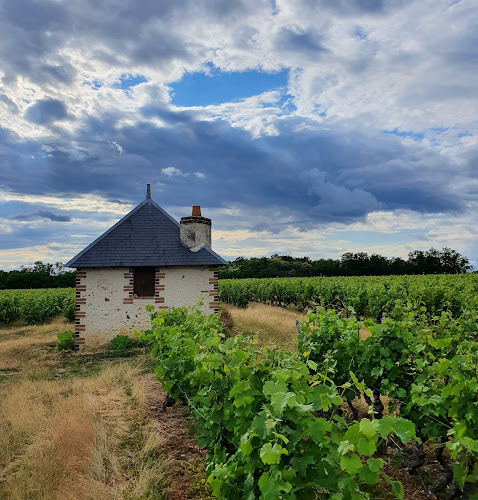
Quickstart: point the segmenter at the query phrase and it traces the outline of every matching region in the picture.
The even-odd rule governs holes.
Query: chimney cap
[[[192,216],[195,217],[201,217],[201,210],[200,206],[193,206],[192,209]]]
[[[147,188],[146,199],[151,199],[151,185],[149,184],[147,184]]]

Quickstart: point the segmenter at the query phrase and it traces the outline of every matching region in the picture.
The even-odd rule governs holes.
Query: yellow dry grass
[[[69,325],[57,320],[53,324],[36,327],[23,327],[17,338],[12,338],[13,328],[0,330],[0,340],[6,331],[10,338],[0,343],[0,358],[1,368],[15,367],[19,371],[0,382],[0,498],[9,500],[94,499],[159,499],[167,465],[164,459],[158,460],[157,451],[162,447],[161,438],[148,423],[144,389],[138,374],[141,370],[141,360],[106,365],[98,373],[80,378],[51,379],[51,370],[44,371],[44,363],[55,364],[62,355],[55,353],[51,345],[42,351],[36,348],[53,341],[57,333]]]
[[[247,308],[240,308],[226,304],[221,305],[222,310],[230,314],[233,322],[233,328],[236,333],[240,332],[247,335],[256,333],[259,345],[263,346],[278,347],[286,347],[295,351],[295,340],[297,336],[296,320],[302,321],[306,319],[306,314],[298,311],[257,303],[250,303]]]
[[[34,364],[38,357],[38,352],[37,347],[39,347],[56,342],[57,334],[63,330],[72,329],[72,325],[63,318],[56,318],[51,323],[43,325],[29,325],[25,326],[17,325],[0,328],[0,370],[13,369],[19,369]]]

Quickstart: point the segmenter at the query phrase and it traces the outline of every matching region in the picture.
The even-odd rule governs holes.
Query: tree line
[[[76,271],[66,271],[61,263],[50,264],[38,261],[30,266],[21,266],[21,270],[15,270],[8,272],[0,271],[0,289],[18,289],[41,288],[62,288],[75,287]]]
[[[468,259],[452,249],[446,248],[439,250],[432,248],[426,251],[417,250],[409,253],[407,260],[397,257],[388,258],[377,254],[369,255],[365,252],[353,253],[349,252],[342,255],[341,259],[323,259],[313,260],[308,257],[294,257],[275,254],[270,257],[254,258],[248,258],[239,257],[225,266],[219,268],[219,279],[236,278],[299,277],[322,276],[361,276],[376,275],[461,274],[470,271],[472,267]],[[30,266],[21,266],[21,269],[8,272],[0,270],[0,289],[57,288],[75,287],[76,272],[72,270],[64,270],[62,263],[49,264],[38,261]]]
[[[324,259],[312,260],[308,257],[294,257],[275,254],[270,257],[248,258],[239,257],[225,266],[219,268],[219,278],[227,279],[234,278],[302,277],[323,276],[415,275],[420,274],[461,274],[470,271],[472,267],[468,259],[452,249],[446,247],[441,250],[431,248],[425,251],[417,250],[409,253],[407,259],[396,257],[389,258],[381,255],[362,252],[355,253],[349,252],[342,255],[340,259]]]

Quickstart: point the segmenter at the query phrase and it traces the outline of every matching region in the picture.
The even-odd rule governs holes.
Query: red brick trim
[[[209,285],[211,285],[211,289],[208,292],[208,296],[213,299],[213,302],[209,302],[209,308],[213,314],[219,314],[218,303],[218,267],[210,267],[209,270],[212,275],[209,279]]]
[[[75,352],[79,350],[81,345],[85,344],[85,338],[80,336],[80,332],[85,332],[85,324],[86,312],[84,308],[86,304],[86,285],[84,281],[87,275],[87,271],[83,270],[77,270],[76,275],[76,283],[75,294],[76,298],[75,305],[75,324],[74,347]]]

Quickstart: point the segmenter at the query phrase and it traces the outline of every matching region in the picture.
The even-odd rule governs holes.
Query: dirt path
[[[143,384],[146,404],[152,428],[159,436],[162,444],[160,452],[166,459],[168,463],[166,484],[163,492],[168,500],[176,500],[207,499],[212,498],[208,490],[205,478],[204,465],[205,452],[192,442],[190,428],[193,422],[192,417],[188,415],[185,406],[178,402],[162,412],[162,407],[166,394],[156,379],[155,374],[141,374],[140,379]]]

